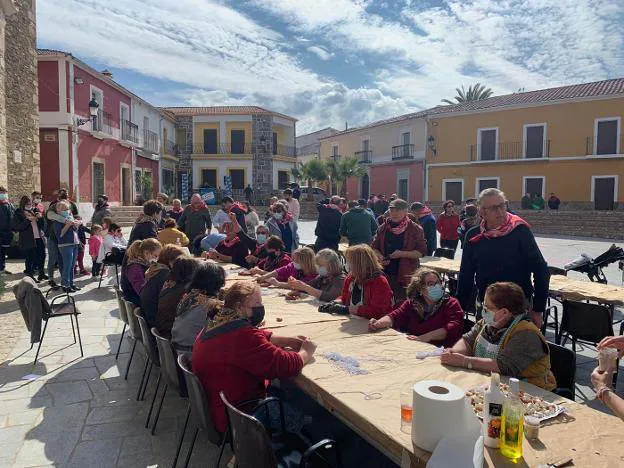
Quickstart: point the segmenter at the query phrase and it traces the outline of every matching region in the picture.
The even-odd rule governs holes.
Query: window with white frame
[[[339,148],[338,144],[333,144],[332,147],[332,157],[333,159],[337,159],[339,156]]]
[[[484,190],[490,188],[494,188],[499,189],[500,181],[499,177],[485,177],[483,178],[477,178],[476,183],[475,196],[477,197]]]
[[[477,150],[478,160],[485,161],[495,160],[498,159],[498,128],[483,128],[478,130],[478,139]]]
[[[444,179],[442,185],[442,198],[444,201],[449,200],[453,200],[457,205],[461,204],[464,198],[464,179]]]
[[[529,195],[538,194],[544,198],[545,192],[545,176],[524,176],[523,179],[523,195]]]
[[[600,155],[606,155],[619,154],[620,149],[621,121],[621,117],[616,117],[614,118],[604,118],[596,119],[595,123],[594,140],[594,150],[593,154]]]
[[[547,151],[546,123],[541,123],[539,124],[532,124],[524,125],[524,154],[525,158],[530,159],[542,158],[548,156]]]

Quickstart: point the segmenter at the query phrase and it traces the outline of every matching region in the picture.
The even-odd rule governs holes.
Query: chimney
[[[105,69],[100,73],[103,75],[108,78],[113,79],[113,73],[107,69]]]

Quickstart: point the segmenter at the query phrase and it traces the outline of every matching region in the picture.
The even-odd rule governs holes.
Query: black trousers
[[[459,240],[440,240],[440,244],[442,248],[448,248],[453,250],[453,251],[457,250],[457,245],[458,247]]]
[[[318,252],[323,249],[327,248],[336,251],[338,251],[339,238],[330,239],[322,238],[318,237],[315,243],[314,250]]]
[[[31,249],[24,250],[25,260],[25,268],[26,272],[30,274],[39,273],[43,273],[44,266],[45,262],[45,245],[43,239],[35,239],[35,247]]]

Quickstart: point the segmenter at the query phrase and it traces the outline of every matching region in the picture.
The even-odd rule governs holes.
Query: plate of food
[[[520,391],[519,396],[524,405],[525,411],[525,416],[529,416],[537,418],[541,422],[553,418],[564,412],[565,408],[559,405],[548,402],[539,397],[530,394],[526,392]],[[489,388],[488,384],[480,387],[472,388],[466,391],[466,396],[471,404],[474,411],[481,420],[484,401],[484,393]],[[499,387],[502,393],[506,396],[509,394],[509,385],[500,382]]]

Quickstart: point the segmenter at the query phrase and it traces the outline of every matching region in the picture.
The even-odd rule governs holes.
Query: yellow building
[[[255,106],[217,106],[215,107],[173,107],[164,109],[175,116],[176,143],[179,153],[181,170],[186,176],[189,193],[202,187],[225,188],[226,176],[231,181],[233,194],[240,197],[248,184],[254,189],[254,199],[264,199],[276,190],[286,188],[291,178],[291,169],[296,165],[295,134],[296,119]]]
[[[624,173],[624,141],[622,135],[622,121],[624,117],[624,78],[500,96],[480,101],[448,106],[439,106],[427,111],[426,199],[433,202],[449,199],[460,201],[476,196],[485,188],[496,187],[504,191],[510,201],[518,202],[525,193],[539,193],[547,199],[551,192],[556,194],[565,206],[581,208],[612,209],[624,206],[624,188],[620,182]]]

